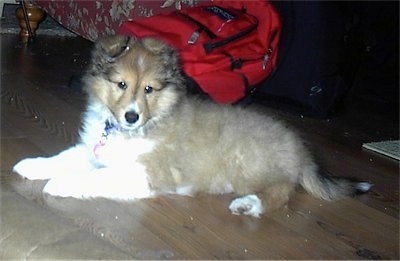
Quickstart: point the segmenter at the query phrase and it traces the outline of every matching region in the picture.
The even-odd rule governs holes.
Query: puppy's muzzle
[[[125,113],[125,118],[128,123],[132,124],[138,121],[139,117],[139,116],[136,112],[132,111],[129,111]]]

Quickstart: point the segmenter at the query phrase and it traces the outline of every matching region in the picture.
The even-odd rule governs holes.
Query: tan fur
[[[155,151],[143,156],[143,160],[151,176],[151,185],[162,191],[193,184],[193,193],[221,193],[227,190],[227,183],[231,184],[235,194],[242,195],[267,191],[272,186],[278,184],[284,184],[285,189],[276,192],[283,195],[275,195],[281,203],[279,207],[285,203],[297,182],[303,165],[302,160],[302,154],[308,154],[305,150],[298,154],[298,147],[302,146],[296,136],[279,123],[254,112],[235,107],[222,107],[206,102],[189,100],[182,103],[174,113],[173,128],[163,129],[160,144]],[[268,204],[267,209],[273,204]]]
[[[190,194],[213,193],[233,193],[238,196],[258,193],[263,200],[264,209],[268,211],[276,209],[286,204],[296,185],[301,183],[306,190],[316,196],[327,199],[351,193],[345,182],[332,181],[319,176],[318,168],[309,152],[297,135],[283,124],[262,113],[236,106],[221,106],[205,100],[190,97],[185,94],[184,79],[180,71],[178,57],[171,47],[153,39],[145,39],[141,41],[119,36],[109,38],[98,43],[93,54],[93,63],[86,80],[90,100],[104,104],[114,115],[119,124],[125,127],[124,118],[128,107],[135,103],[138,108],[139,123],[131,128],[127,125],[124,131],[127,137],[142,137],[156,141],[156,146],[152,151],[140,156],[139,161],[145,165],[151,187],[160,194],[178,191],[181,188],[190,187]],[[125,90],[118,88],[118,82],[124,82],[128,86]],[[153,88],[152,93],[145,93],[146,85]]]

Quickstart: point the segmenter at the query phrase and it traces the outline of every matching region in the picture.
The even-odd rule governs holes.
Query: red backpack
[[[184,72],[198,84],[201,89],[217,102],[222,103],[234,103],[241,99],[259,83],[266,79],[274,69],[277,61],[278,45],[281,32],[281,25],[277,10],[267,1],[213,1],[212,5],[202,5],[168,13],[160,14],[147,18],[124,22],[121,26],[118,33],[132,35],[139,38],[148,37],[153,37],[163,40],[178,50],[182,63]]]

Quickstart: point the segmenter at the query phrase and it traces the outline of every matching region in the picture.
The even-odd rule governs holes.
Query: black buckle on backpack
[[[223,54],[229,58],[231,66],[231,70],[240,69],[241,69],[243,64],[243,60],[240,58],[235,59],[235,57],[234,57],[228,53],[226,52],[222,52]]]
[[[231,70],[237,69],[241,69],[243,64],[243,63],[242,59],[238,58],[240,59],[233,60],[231,63]]]

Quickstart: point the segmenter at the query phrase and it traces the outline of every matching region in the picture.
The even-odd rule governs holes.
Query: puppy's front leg
[[[114,167],[109,167],[94,169],[84,175],[76,175],[62,176],[51,179],[46,185],[43,191],[53,196],[66,197],[70,197],[82,199],[99,198],[105,198],[117,200],[133,200],[152,197],[153,193],[148,182],[147,176],[144,165],[134,163],[128,166]]]
[[[20,161],[13,167],[13,171],[26,178],[32,180],[41,180],[50,179],[57,176],[79,174],[89,172],[93,167],[90,162],[89,153],[88,149],[83,145],[76,145],[54,156],[50,157],[27,158]]]

